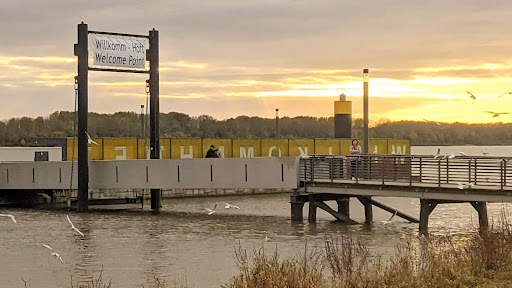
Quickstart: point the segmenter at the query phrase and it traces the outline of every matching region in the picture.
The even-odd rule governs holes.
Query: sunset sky
[[[119,1],[7,0],[0,11],[0,93],[2,100],[0,119],[24,116],[45,116],[57,110],[74,110],[73,78],[76,73],[76,59],[73,55],[73,44],[77,42],[77,24],[84,20],[90,30],[142,34],[154,28],[160,32],[160,112],[178,111],[195,116],[206,114],[222,119],[243,115],[273,117],[275,108],[279,108],[281,116],[333,116],[333,101],[344,92],[353,103],[354,118],[362,117],[362,68],[370,68],[370,116],[373,123],[389,120],[427,120],[443,122],[512,122],[512,114],[495,117],[483,111],[512,112],[512,93],[496,98],[505,92],[512,91],[512,1],[450,0],[419,1],[269,0],[251,1],[229,0]],[[103,113],[122,111],[140,111],[140,105],[145,103],[145,81],[148,75],[89,71],[89,111]],[[476,95],[478,99],[472,104],[467,90]]]

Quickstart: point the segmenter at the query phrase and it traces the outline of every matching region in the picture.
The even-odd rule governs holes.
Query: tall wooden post
[[[88,159],[88,139],[86,133],[88,125],[88,41],[88,25],[83,23],[78,24],[78,44],[75,44],[74,54],[78,57],[78,199],[77,212],[86,212],[88,209],[88,184],[89,180]]]
[[[159,127],[159,37],[157,30],[154,29],[149,32],[149,43],[150,47],[148,55],[150,63],[150,77],[149,81],[150,101],[150,159],[160,159],[160,150]],[[151,189],[151,209],[159,210],[161,205],[161,189]]]

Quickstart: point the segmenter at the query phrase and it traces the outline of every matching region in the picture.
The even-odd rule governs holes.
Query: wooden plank
[[[89,199],[87,203],[91,206],[100,205],[114,205],[135,204],[141,204],[143,200],[143,196],[136,196],[138,197],[117,198],[109,198],[93,199]],[[71,200],[70,198],[71,206],[76,206],[77,202],[77,198],[72,198]]]
[[[369,203],[370,203],[375,206],[380,208],[393,214],[396,212],[396,216],[400,217],[411,222],[415,223],[419,223],[418,219],[401,212],[393,208],[375,200],[370,198],[371,197],[363,196],[358,196],[358,198],[362,198]]]
[[[310,199],[310,203],[313,202],[315,206],[327,212],[333,216],[340,221],[344,222],[344,223],[353,225],[355,224],[359,224],[359,223],[340,213],[334,210],[326,204],[323,201],[314,199]]]

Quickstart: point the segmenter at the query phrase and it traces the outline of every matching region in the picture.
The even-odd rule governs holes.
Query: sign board
[[[144,37],[137,37],[101,34],[91,34],[89,36],[89,51],[93,54],[88,57],[92,58],[92,67],[111,68],[118,68],[146,71],[146,51],[149,47],[148,39]]]

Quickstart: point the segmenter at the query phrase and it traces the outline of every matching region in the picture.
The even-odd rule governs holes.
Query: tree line
[[[240,116],[223,120],[218,120],[208,115],[193,117],[183,113],[172,112],[160,114],[160,138],[272,138],[276,137],[287,138],[334,138],[334,117],[320,118],[303,116],[295,117],[284,117],[279,119],[279,135],[276,130],[276,119],[256,117]],[[512,123],[478,124],[422,122],[412,121],[382,122],[370,128],[369,132],[370,138],[397,138],[410,140],[411,145],[512,145]],[[0,145],[7,146],[30,145],[31,139],[42,137],[72,137],[76,131],[75,126],[76,122],[75,113],[66,111],[57,111],[46,117],[32,118],[28,117],[14,118],[0,122]],[[88,133],[93,137],[143,137],[145,128],[147,137],[149,137],[149,118],[145,119],[135,112],[119,112],[112,114],[89,113]],[[363,138],[363,119],[353,119],[353,138]]]

